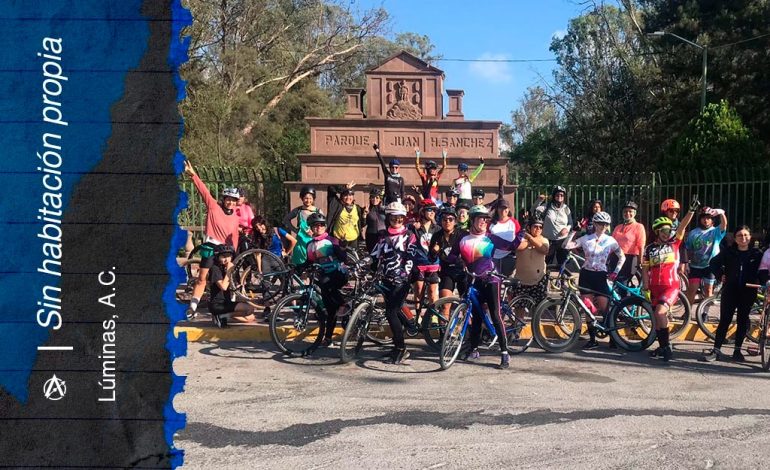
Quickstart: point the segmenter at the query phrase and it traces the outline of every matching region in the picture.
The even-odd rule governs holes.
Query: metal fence
[[[529,208],[541,193],[550,197],[551,189],[557,184],[564,186],[568,193],[568,203],[576,220],[582,218],[587,205],[594,199],[602,200],[605,210],[613,217],[613,221],[620,221],[622,207],[626,200],[633,200],[639,205],[638,220],[648,225],[658,216],[660,203],[665,199],[674,198],[685,208],[696,194],[702,204],[726,210],[730,230],[739,224],[749,225],[757,233],[770,226],[770,167],[752,168],[739,168],[735,167],[682,172],[629,173],[619,172],[592,175],[591,181],[582,181],[522,183],[516,190],[516,207]],[[518,184],[520,179],[519,173],[514,173],[514,183]]]
[[[196,168],[196,172],[214,197],[218,198],[224,188],[233,187],[246,190],[249,201],[255,213],[265,215],[273,222],[280,220],[285,213],[285,209],[288,205],[288,193],[284,187],[284,182],[289,180],[298,179],[299,175],[295,170],[285,167],[278,170],[268,170],[244,167],[210,167],[202,166]],[[202,230],[205,224],[206,208],[202,198],[198,193],[190,177],[184,176],[180,181],[181,189],[188,195],[188,207],[179,214],[178,222],[180,226],[196,231]]]

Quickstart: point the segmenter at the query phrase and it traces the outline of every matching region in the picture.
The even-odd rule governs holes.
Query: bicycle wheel
[[[556,299],[546,299],[536,307],[532,320],[532,329],[535,340],[542,348],[550,352],[562,352],[571,348],[578,339],[581,331],[582,323],[581,316],[573,302],[568,302],[565,309],[562,298]]]
[[[759,347],[762,366],[763,370],[767,371],[770,370],[770,309],[765,311],[759,341]]]
[[[383,346],[392,344],[393,341],[390,326],[385,315],[384,300],[382,296],[378,295],[374,300],[374,310],[369,321],[369,327],[367,333],[367,339],[377,345]]]
[[[269,251],[260,249],[252,249],[239,254],[233,261],[234,266],[230,274],[231,284],[239,299],[254,305],[260,303],[264,305],[271,301],[282,292],[286,291],[287,285],[290,281],[288,271],[281,258]],[[261,257],[262,273],[258,271],[257,257]]]
[[[536,306],[534,299],[527,295],[521,295],[512,299],[510,303],[504,301],[500,304],[503,312],[507,339],[507,350],[512,354],[518,354],[527,350],[534,340],[531,327],[526,328],[531,325],[532,314]]]
[[[749,326],[747,330],[746,339],[754,343],[759,343],[761,337],[762,323],[762,312],[763,304],[759,303],[755,303],[752,307],[749,314]]]
[[[696,311],[696,320],[701,330],[709,340],[714,341],[716,329],[718,325],[720,317],[720,312],[721,294],[717,294],[701,301]],[[734,332],[735,320],[728,330],[728,334],[725,340],[725,344],[731,344],[730,335]]]
[[[307,355],[317,348],[323,338],[325,327],[325,313],[318,306],[314,296],[307,292],[299,292],[285,297],[274,307],[270,317],[270,332],[272,340],[281,351],[288,355]]]
[[[463,302],[455,308],[450,317],[444,335],[441,348],[440,361],[440,366],[443,371],[452,366],[460,352],[469,321],[469,315],[468,304]]]
[[[441,345],[448,320],[451,314],[463,300],[458,297],[445,297],[438,300],[434,303],[426,307],[421,322],[421,329],[426,343],[433,351],[441,353]]]
[[[340,350],[340,358],[342,363],[347,363],[354,359],[360,352],[367,336],[370,319],[372,315],[373,304],[368,301],[364,301],[356,306],[350,316],[341,341]]]
[[[652,305],[645,300],[635,296],[629,296],[614,305],[609,313],[609,323],[610,335],[619,346],[628,351],[641,351],[648,348],[656,339],[653,311]]]

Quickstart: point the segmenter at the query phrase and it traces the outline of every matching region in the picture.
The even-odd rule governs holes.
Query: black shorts
[[[439,290],[448,290],[454,292],[455,288],[460,296],[464,295],[468,287],[467,275],[463,272],[457,273],[448,273],[446,274],[440,273]]]
[[[582,292],[587,294],[596,295],[597,292],[602,294],[607,297],[611,297],[610,291],[607,282],[608,273],[601,271],[590,271],[582,268],[579,274],[579,281],[578,286]],[[584,289],[588,289],[593,292],[584,291]]]
[[[234,312],[236,307],[237,303],[227,299],[220,301],[214,302],[209,305],[209,310],[212,315],[219,315]]]
[[[690,282],[701,280],[701,279],[706,280],[707,283],[712,283],[716,279],[714,274],[711,271],[709,267],[703,268],[697,268],[691,266],[689,273],[688,278]]]
[[[200,268],[205,269],[209,269],[213,266],[216,259],[214,255],[214,250],[216,245],[209,242],[205,242],[200,246],[199,252],[201,255]]]
[[[440,282],[439,275],[438,271],[430,272],[420,270],[415,267],[412,272],[410,278],[410,282],[413,283],[418,281],[422,281],[426,282],[430,284],[437,284]]]

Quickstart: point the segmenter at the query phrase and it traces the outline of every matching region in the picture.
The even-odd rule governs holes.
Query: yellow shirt
[[[359,237],[359,216],[358,211],[354,205],[352,210],[342,209],[332,231],[332,235],[339,240],[349,241],[348,242],[357,240]]]

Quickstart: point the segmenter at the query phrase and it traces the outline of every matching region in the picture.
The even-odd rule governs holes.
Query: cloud
[[[551,38],[554,39],[563,39],[565,36],[567,32],[564,30],[557,30],[553,32]]]
[[[469,69],[472,74],[490,82],[499,83],[506,83],[512,81],[512,74],[510,68],[510,63],[504,62],[473,62],[469,64]],[[504,54],[498,54],[486,52],[476,59],[485,60],[499,60],[509,58]]]

